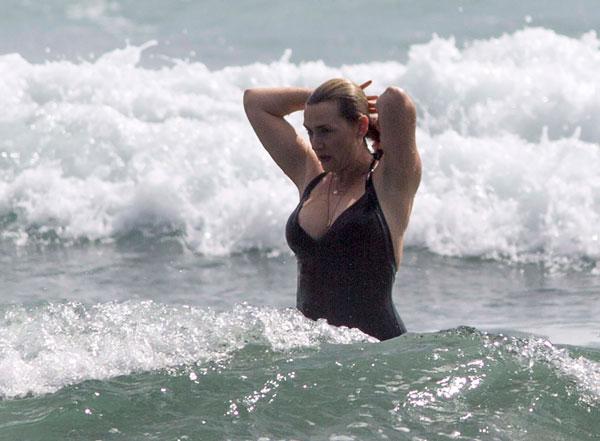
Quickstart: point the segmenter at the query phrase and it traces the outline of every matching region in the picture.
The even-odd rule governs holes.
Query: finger
[[[370,115],[370,123],[373,124],[379,131],[379,127],[378,114],[375,113]]]
[[[362,89],[364,89],[368,87],[372,82],[372,80],[369,80],[363,83],[359,86]]]

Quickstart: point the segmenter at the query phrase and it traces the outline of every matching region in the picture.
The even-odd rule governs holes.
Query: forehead
[[[306,105],[304,112],[304,124],[309,127],[314,126],[337,124],[342,121],[345,121],[340,114],[338,104],[339,103],[332,101],[319,102],[321,103]]]

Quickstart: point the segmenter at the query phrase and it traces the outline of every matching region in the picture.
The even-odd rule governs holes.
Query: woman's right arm
[[[319,171],[320,164],[310,145],[305,141],[285,119],[284,116],[296,111],[303,110],[307,99],[312,91],[304,88],[257,88],[246,90],[244,94],[244,106],[248,119],[261,142],[269,154],[286,175],[292,180],[300,192],[302,192],[306,181]]]

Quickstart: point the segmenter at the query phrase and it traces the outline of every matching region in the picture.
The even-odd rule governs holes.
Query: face
[[[349,166],[356,158],[359,152],[364,149],[361,124],[348,121],[339,114],[338,103],[331,101],[327,101],[316,104],[307,105],[304,112],[304,125],[308,133],[311,144],[325,171],[332,171],[341,170]]]

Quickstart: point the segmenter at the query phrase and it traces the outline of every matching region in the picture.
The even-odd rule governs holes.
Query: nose
[[[314,135],[310,137],[310,142],[313,150],[316,152],[322,151],[324,147],[324,143],[323,143],[321,138],[317,135]]]

